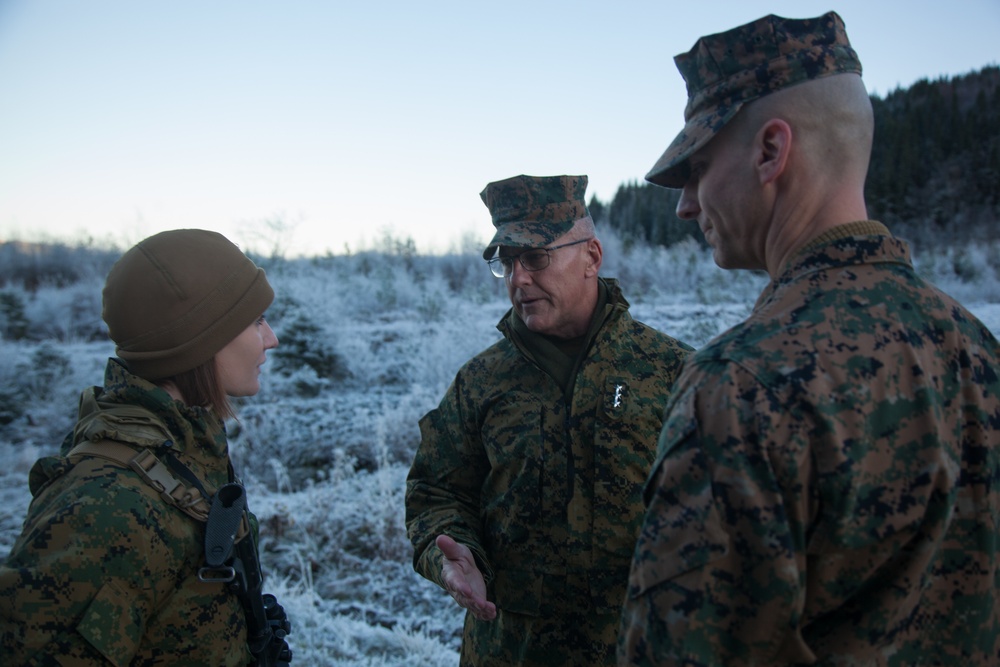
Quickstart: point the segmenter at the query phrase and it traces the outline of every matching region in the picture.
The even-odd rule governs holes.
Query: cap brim
[[[710,141],[736,114],[742,107],[743,103],[730,106],[724,114],[720,115],[716,112],[698,114],[686,122],[685,126],[669,146],[645,177],[648,182],[665,187],[678,189],[683,188],[688,177],[688,161],[691,156]]]
[[[540,224],[534,221],[509,222],[499,225],[495,234],[483,253],[484,259],[488,260],[492,258],[499,247],[503,246],[519,248],[541,248],[550,245],[557,239],[572,230],[576,220],[559,223],[550,223]]]

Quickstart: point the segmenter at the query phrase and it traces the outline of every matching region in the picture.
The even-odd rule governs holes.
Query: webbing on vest
[[[127,445],[111,440],[83,441],[72,448],[66,457],[75,465],[81,458],[88,456],[103,459],[119,466],[133,470],[148,484],[156,490],[164,501],[176,507],[198,521],[206,522],[210,507],[208,501],[197,487],[187,485],[179,479],[148,449],[144,448],[138,451]]]

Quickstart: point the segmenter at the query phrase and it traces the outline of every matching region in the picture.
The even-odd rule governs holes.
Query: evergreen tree
[[[992,66],[960,77],[918,81],[907,89],[898,88],[883,98],[871,96],[876,126],[865,195],[870,217],[884,221],[896,234],[934,243],[973,238],[994,239],[1000,235],[997,221],[1000,216],[1000,67]],[[676,206],[681,192],[645,183],[628,182],[620,186],[609,205],[592,198],[590,206],[593,216],[615,228],[627,243],[641,242],[668,246],[692,236],[705,243],[696,224],[676,218]]]

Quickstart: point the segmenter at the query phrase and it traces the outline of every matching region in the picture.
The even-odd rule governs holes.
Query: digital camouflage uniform
[[[479,621],[466,614],[461,665],[613,665],[615,640],[631,555],[641,517],[641,487],[650,469],[670,387],[690,348],[630,317],[627,304],[614,280],[604,280],[607,306],[594,317],[606,317],[580,361],[571,394],[565,396],[561,384],[535,364],[516,336],[512,309],[497,326],[506,337],[464,364],[438,407],[420,421],[422,439],[408,478],[406,500],[408,533],[415,549],[414,566],[421,575],[441,585],[441,553],[433,540],[445,533],[472,549],[499,612],[494,621]]]
[[[748,320],[718,337],[690,359],[674,391],[645,498],[649,509],[637,544],[622,627],[621,665],[727,666],[807,664],[905,666],[931,665],[994,666],[1000,664],[1000,569],[1000,345],[987,329],[960,305],[915,274],[906,245],[877,223],[865,222],[835,228],[796,257],[762,294]]]
[[[214,667],[249,664],[244,614],[236,596],[221,583],[201,583],[196,574],[204,562],[204,525],[161,499],[158,493],[133,471],[96,457],[84,457],[73,466],[64,457],[73,445],[71,434],[63,445],[60,456],[40,459],[31,470],[30,484],[33,500],[22,532],[0,572],[0,662],[5,665],[174,665]],[[117,359],[108,361],[103,392],[96,397],[102,408],[117,405],[139,406],[152,412],[168,430],[151,439],[130,435],[134,428],[119,427],[111,416],[89,414],[89,431],[97,441],[105,437],[133,443],[137,451],[157,440],[156,457],[165,462],[168,451],[195,474],[210,495],[230,478],[227,438],[221,421],[205,409],[185,407],[159,388],[127,372]],[[92,400],[82,400],[80,405],[96,405]]]

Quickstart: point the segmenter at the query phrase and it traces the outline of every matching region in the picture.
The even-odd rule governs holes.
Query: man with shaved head
[[[832,12],[814,19],[796,20],[772,16],[698,40],[693,49],[675,59],[689,90],[685,127],[646,177],[653,183],[682,190],[677,216],[698,222],[720,268],[766,270],[771,280],[747,320],[716,338],[687,360],[672,395],[645,494],[646,515],[633,558],[619,641],[619,665],[1000,665],[1000,567],[1000,344],[980,321],[914,271],[907,244],[867,214],[864,187],[873,137],[873,116],[858,60],[839,16]]]

